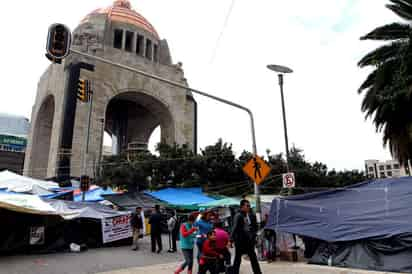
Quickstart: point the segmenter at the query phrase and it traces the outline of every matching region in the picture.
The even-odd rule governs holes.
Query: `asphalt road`
[[[145,237],[141,243],[140,251],[132,251],[130,246],[108,248],[92,249],[79,253],[60,253],[40,255],[30,255],[20,256],[0,257],[0,274],[80,274],[90,274],[127,268],[177,262],[181,260],[180,255],[175,253],[167,253],[168,245],[167,237],[163,237],[163,245],[165,250],[160,254],[153,254],[150,250],[150,237]]]

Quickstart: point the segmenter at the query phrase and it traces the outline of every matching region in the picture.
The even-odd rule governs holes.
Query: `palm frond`
[[[364,90],[368,88],[369,88],[374,85],[376,78],[378,68],[368,75],[367,79],[363,82],[358,90],[358,93],[360,93]]]
[[[402,18],[406,20],[412,20],[412,5],[411,1],[405,0],[392,0],[390,1],[394,4],[387,4],[386,7],[393,11],[395,13]]]
[[[378,65],[388,61],[399,57],[400,55],[401,49],[407,45],[407,42],[399,41],[391,43],[392,44],[382,46],[374,50],[366,55],[358,62],[358,66],[363,67],[371,65]]]
[[[377,28],[365,35],[360,38],[362,40],[391,40],[404,39],[408,39],[412,29],[410,25],[409,24],[399,23],[393,23],[391,24],[385,25]]]

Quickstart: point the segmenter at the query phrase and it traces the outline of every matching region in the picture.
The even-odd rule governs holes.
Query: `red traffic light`
[[[47,52],[48,59],[56,60],[54,59],[60,60],[64,58],[69,54],[71,43],[71,33],[69,28],[62,24],[54,24],[49,27],[48,34],[47,44],[46,48]]]

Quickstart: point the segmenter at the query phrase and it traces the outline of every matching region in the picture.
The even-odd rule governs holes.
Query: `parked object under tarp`
[[[300,235],[313,251],[309,256],[313,263],[387,271],[412,272],[412,264],[410,260],[412,253],[412,236],[412,211],[409,207],[412,203],[412,177],[404,177],[369,181],[341,189],[276,199],[273,200],[267,228],[282,232]]]

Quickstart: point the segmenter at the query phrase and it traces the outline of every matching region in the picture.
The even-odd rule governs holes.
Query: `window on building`
[[[392,177],[393,176],[392,171],[387,171],[387,175],[388,177]]]
[[[394,164],[393,167],[395,169],[400,169],[400,165],[398,164]]]
[[[385,177],[385,172],[380,172],[380,178],[385,178],[386,176]]]
[[[369,172],[373,172],[374,170],[374,168],[372,167],[370,167],[368,168]]]
[[[153,57],[155,62],[158,62],[158,45],[155,44],[154,47],[153,52],[154,50],[153,54]]]
[[[144,43],[144,37],[141,35],[137,34],[136,41],[136,53],[139,55],[143,55]]]
[[[123,31],[124,30],[116,29],[114,31],[114,38],[113,47],[119,49],[123,48],[122,47]]]
[[[386,169],[388,170],[392,169],[392,166],[390,165],[386,165]]]
[[[146,41],[146,58],[150,59],[151,61],[152,59],[152,41],[148,39]]]
[[[129,31],[126,31],[126,37],[125,46],[125,50],[131,52],[132,50],[132,42],[134,33]]]
[[[384,170],[384,166],[382,165],[380,165],[379,168],[380,171],[383,171]]]

